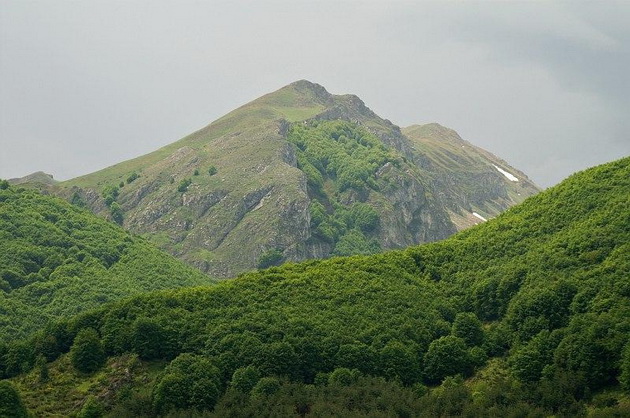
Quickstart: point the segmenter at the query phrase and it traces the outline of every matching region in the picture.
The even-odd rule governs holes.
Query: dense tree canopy
[[[378,255],[337,258],[274,267],[210,287],[159,291],[120,301],[51,326],[28,346],[42,347],[32,353],[16,342],[3,347],[5,373],[18,362],[29,360],[49,345],[39,341],[58,341],[47,353],[49,359],[69,350],[64,342],[90,327],[99,332],[105,353],[110,357],[139,354],[148,347],[133,332],[141,324],[167,342],[168,351],[153,355],[170,364],[153,383],[153,412],[180,408],[242,411],[245,415],[254,408],[261,417],[315,411],[348,416],[365,414],[367,406],[397,415],[541,416],[586,414],[586,404],[602,413],[629,413],[621,400],[627,399],[630,317],[630,158],[582,172],[489,222],[438,243]],[[141,394],[134,401],[144,402]]]

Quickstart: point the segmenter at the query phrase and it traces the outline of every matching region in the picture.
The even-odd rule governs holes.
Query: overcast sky
[[[301,78],[322,84],[332,93],[356,93],[376,113],[401,126],[435,121],[458,131],[463,138],[494,153],[521,170],[541,186],[551,186],[575,171],[630,154],[630,2],[553,3],[340,1],[227,2],[175,1],[3,1],[0,5],[0,178],[18,177],[41,169],[63,181],[157,149],[202,127],[236,107]]]

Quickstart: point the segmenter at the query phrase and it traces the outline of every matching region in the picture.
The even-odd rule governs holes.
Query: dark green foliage
[[[181,193],[183,193],[187,191],[189,186],[192,184],[192,179],[190,178],[186,178],[181,180],[177,188],[177,191]]]
[[[168,352],[169,343],[167,333],[157,320],[151,318],[139,317],[133,324],[131,332],[131,340],[132,350],[140,356],[140,358],[147,360],[162,358],[166,356]]]
[[[371,232],[373,230],[378,226],[379,220],[379,216],[377,212],[370,206],[366,204],[362,203],[357,203],[352,206],[350,211],[351,225],[365,233]]]
[[[204,275],[169,256],[142,239],[132,235],[117,226],[63,200],[39,194],[35,191],[10,187],[0,192],[0,298],[0,340],[8,341],[23,337],[33,331],[43,329],[51,319],[74,315],[109,301],[117,300],[129,295],[151,290],[209,283]],[[73,338],[65,331],[51,329],[38,344],[46,340],[47,348],[42,348],[48,360],[53,360],[63,347],[66,352]],[[55,341],[55,332],[59,332],[59,341]],[[110,208],[115,209],[118,203],[114,202]]]
[[[47,360],[43,355],[39,355],[35,364],[36,368],[39,369],[39,379],[40,383],[44,383],[48,381],[50,377],[49,369]]]
[[[106,358],[99,335],[93,328],[83,328],[76,336],[70,351],[70,357],[73,367],[77,370],[84,373],[91,373],[101,368],[105,362]]]
[[[70,203],[76,206],[83,208],[87,207],[87,206],[85,202],[79,192],[75,191],[72,196],[70,200]]]
[[[279,249],[272,249],[265,252],[260,256],[257,267],[260,269],[263,269],[281,264],[283,257],[283,251]]]
[[[84,403],[81,409],[77,415],[77,418],[101,418],[104,413],[104,408],[102,404],[98,399],[93,396],[89,396]]]
[[[454,336],[461,338],[470,346],[478,346],[482,344],[484,340],[484,335],[481,322],[474,313],[464,312],[456,315],[453,325],[453,329],[452,332]]]
[[[471,372],[472,360],[463,339],[453,336],[446,336],[433,341],[429,346],[428,350],[424,358],[424,372],[428,381],[434,383],[441,382],[445,377],[452,376],[459,374],[467,374]]]
[[[134,170],[127,178],[126,181],[127,184],[129,184],[131,183],[140,177]]]
[[[212,409],[217,401],[222,389],[219,371],[210,360],[201,356],[186,353],[180,355],[167,366],[162,376],[156,384],[153,396],[154,407],[158,413],[164,413],[176,409],[192,409],[200,411]]]
[[[211,176],[215,175],[217,172],[218,171],[216,167],[214,166],[210,166],[208,169],[208,174]]]
[[[348,256],[357,254],[361,254],[365,255],[378,253],[382,249],[375,239],[368,239],[362,232],[353,229],[341,237],[336,244],[332,254],[336,256]]]
[[[250,366],[239,368],[235,371],[230,382],[230,387],[240,391],[246,394],[250,392],[258,382],[260,378],[260,374],[257,368]]]
[[[374,175],[378,169],[388,161],[396,159],[375,136],[354,124],[343,121],[329,121],[321,122],[315,121],[308,124],[294,124],[289,132],[288,139],[298,147],[298,157],[302,167],[307,166],[306,173],[310,184],[317,187],[321,182],[315,173],[310,167],[314,168],[323,175],[336,177],[340,192],[352,188],[358,191],[375,186]]]
[[[193,173],[194,176],[198,176],[199,174],[199,170],[197,169],[195,169]]]
[[[347,368],[338,368],[333,370],[328,377],[328,384],[331,385],[349,386],[356,382],[360,375],[359,371],[355,369],[351,370]]]
[[[13,418],[25,418],[28,416],[27,411],[23,403],[19,392],[15,386],[10,382],[3,379],[0,383],[0,417]]]
[[[115,202],[118,197],[119,193],[119,186],[110,186],[112,185],[108,186],[103,189],[102,196],[105,200],[105,202],[107,206],[111,206],[112,203]]]
[[[621,373],[619,380],[623,389],[628,392],[630,392],[630,343],[627,343],[624,349],[620,367]]]
[[[315,237],[334,246],[333,255],[372,254],[381,251],[378,241],[370,237],[379,226],[379,214],[370,203],[361,203],[369,197],[370,191],[377,190],[376,173],[385,163],[397,161],[394,153],[386,148],[376,137],[354,124],[341,121],[325,121],[306,124],[295,124],[290,130],[288,139],[297,146],[298,167],[306,174],[310,194],[315,198],[310,207],[312,232]],[[346,203],[354,201],[357,193],[361,201],[350,204]]]
[[[618,380],[627,388],[630,323],[630,205],[630,158],[581,173],[492,220],[439,243],[383,254],[337,258],[285,265],[247,274],[212,287],[170,290],[137,296],[76,317],[52,334],[62,342],[66,328],[71,335],[90,327],[100,330],[112,355],[131,350],[133,324],[140,318],[155,318],[172,339],[171,354],[197,358],[212,365],[216,390],[202,391],[223,396],[217,405],[217,415],[229,409],[236,416],[279,416],[308,413],[323,416],[367,415],[370,411],[382,411],[387,416],[423,416],[584,416],[588,402],[605,391],[619,392]],[[193,384],[187,379],[196,372],[172,364],[159,377],[153,393],[158,410],[195,409]],[[238,370],[252,365],[262,376],[250,396],[238,390],[223,391]],[[360,370],[364,374],[347,386],[328,383],[336,369]],[[0,351],[18,353],[12,367],[22,360],[33,363],[41,348],[33,348],[29,354],[5,345]],[[420,397],[417,384],[434,385],[443,384]],[[463,377],[484,366],[470,382],[464,383]],[[12,283],[19,282],[12,274],[4,276]],[[82,256],[80,250],[71,252],[76,259]],[[27,258],[38,265],[38,255]],[[484,316],[485,305],[493,309]],[[318,227],[331,219],[320,219]],[[42,343],[27,347],[47,347]]]
[[[4,190],[8,189],[10,185],[9,184],[7,180],[0,180],[0,190]]]
[[[410,385],[420,380],[420,360],[414,346],[400,342],[401,341],[392,340],[380,350],[379,356],[378,367],[382,369],[382,374],[391,379],[399,379],[404,385]]]
[[[110,213],[112,218],[117,224],[122,225],[123,221],[123,212],[121,207],[117,202],[113,202],[110,206]]]
[[[270,396],[276,393],[280,388],[280,382],[277,378],[273,377],[265,377],[261,378],[253,388],[251,392],[252,397],[257,398]]]

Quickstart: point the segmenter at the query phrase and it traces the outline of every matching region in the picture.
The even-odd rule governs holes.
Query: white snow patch
[[[479,214],[475,212],[472,212],[472,215],[483,221],[487,221],[488,220]]]
[[[519,179],[510,173],[493,164],[493,166],[509,180],[515,182],[519,181]]]

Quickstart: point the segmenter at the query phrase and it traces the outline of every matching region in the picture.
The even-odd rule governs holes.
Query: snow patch
[[[519,181],[519,179],[510,173],[493,164],[493,166],[509,180],[515,182]]]
[[[486,221],[488,220],[479,214],[475,212],[472,212],[472,215],[485,222]]]

